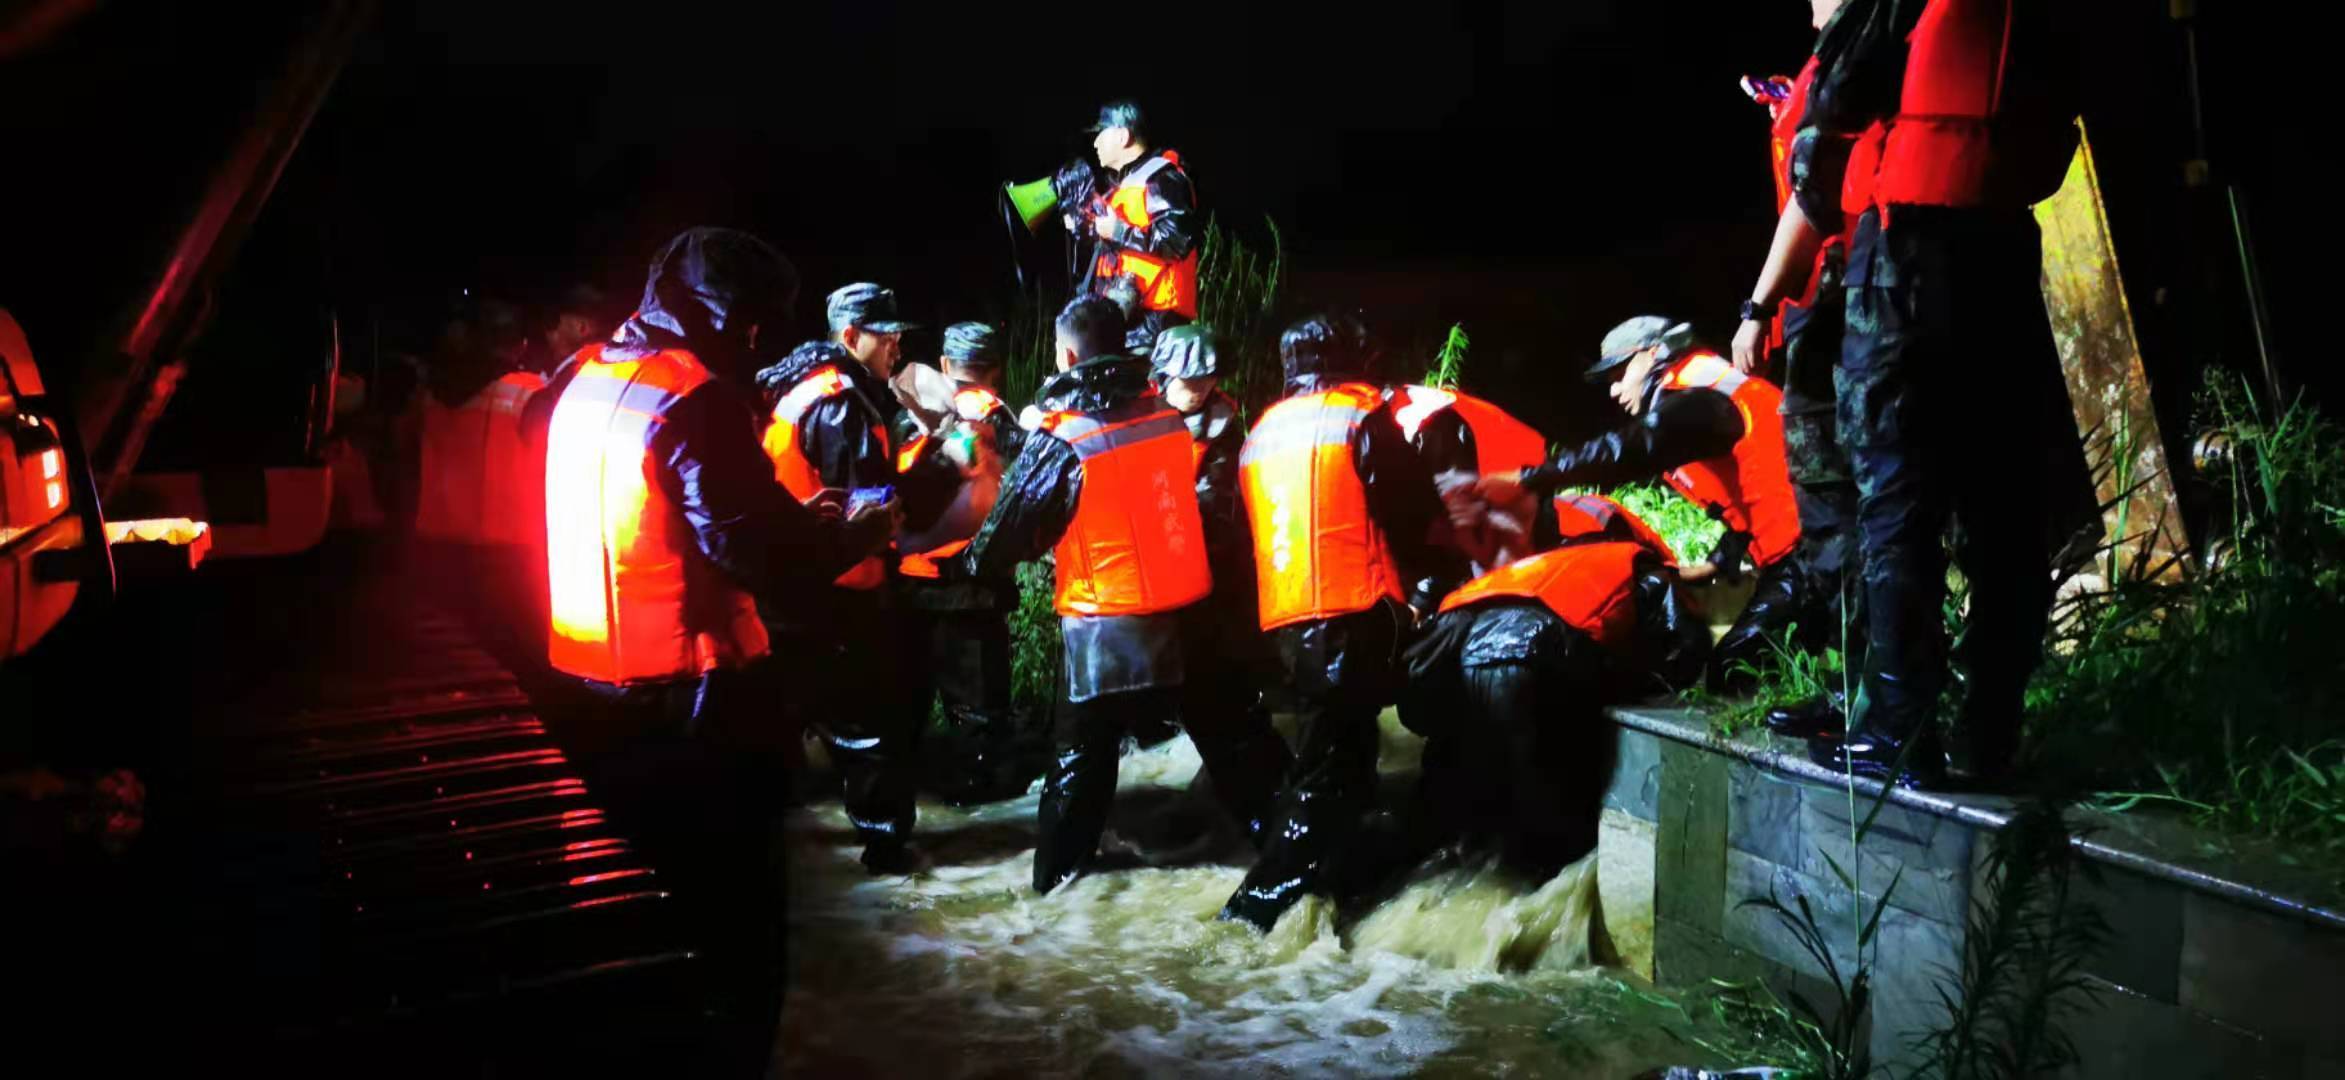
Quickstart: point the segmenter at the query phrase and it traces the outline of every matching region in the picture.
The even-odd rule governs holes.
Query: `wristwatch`
[[[1744,322],[1763,321],[1773,318],[1777,311],[1778,304],[1762,304],[1752,300],[1746,299],[1741,302],[1739,310],[1739,319]]]

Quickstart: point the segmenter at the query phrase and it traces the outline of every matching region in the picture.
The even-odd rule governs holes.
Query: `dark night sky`
[[[269,342],[290,309],[361,311],[461,283],[528,297],[588,278],[632,295],[648,252],[677,227],[706,222],[752,228],[794,257],[807,277],[802,329],[812,331],[821,291],[866,276],[897,285],[918,317],[940,322],[998,308],[1009,292],[1005,241],[991,201],[1000,181],[1041,176],[1086,145],[1080,129],[1103,96],[1140,96],[1165,143],[1184,151],[1206,207],[1257,240],[1266,214],[1285,231],[1303,299],[1363,301],[1412,337],[1463,319],[1478,338],[1477,370],[1520,398],[1542,399],[1608,324],[1644,309],[1676,313],[1719,335],[1763,253],[1772,212],[1761,112],[1734,88],[1737,75],[1794,70],[1811,42],[1804,2],[1722,4],[1583,0],[1404,6],[1179,4],[1153,8],[860,4],[759,11],[680,2],[623,6],[423,0],[385,4],[293,164],[222,297],[215,326],[250,323],[240,341]],[[288,21],[255,3],[237,16],[114,2],[0,75],[0,96],[56,103],[7,118],[53,168],[17,174],[10,249],[0,291],[47,352],[81,352],[134,286],[117,280],[167,228],[274,67]],[[2094,125],[2137,313],[2152,332],[2161,285],[2180,291],[2227,251],[2174,239],[2183,133],[2178,49],[2159,2],[2118,3],[2097,63]],[[2209,92],[2233,112],[2287,69],[2220,26]],[[2218,160],[2278,204],[2301,188],[2267,143],[2242,137],[2219,115]],[[2299,235],[2269,227],[2267,263],[2282,264]],[[2276,273],[2282,324],[2306,281]]]

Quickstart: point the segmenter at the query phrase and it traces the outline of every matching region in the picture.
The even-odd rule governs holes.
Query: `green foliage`
[[[1461,385],[1463,363],[1470,346],[1470,339],[1461,323],[1453,324],[1435,357],[1433,365],[1424,376],[1423,385],[1454,391]]]
[[[1809,650],[1792,647],[1770,637],[1766,654],[1758,662],[1736,661],[1727,674],[1749,679],[1748,695],[1731,697],[1714,693],[1699,685],[1689,687],[1679,693],[1685,703],[1709,706],[1707,713],[1714,731],[1727,737],[1756,729],[1767,710],[1807,702],[1823,694],[1845,692],[1849,677],[1839,648]],[[1795,626],[1787,629],[1787,635],[1796,638],[1799,629]]]
[[[1221,388],[1250,409],[1260,408],[1276,397],[1283,382],[1276,341],[1282,328],[1277,323],[1286,280],[1284,240],[1274,220],[1264,218],[1268,247],[1254,249],[1214,219],[1207,220],[1199,266],[1199,322],[1213,330],[1223,350]]]
[[[1063,663],[1059,619],[1053,604],[1054,580],[1052,567],[1043,561],[1020,565],[1016,570],[1019,604],[1010,616],[1012,697],[1016,706],[1046,714],[1056,701],[1058,681]]]
[[[1760,908],[1776,916],[1785,929],[1822,970],[1836,997],[1828,1010],[1796,990],[1789,994],[1787,1033],[1815,1075],[1831,1080],[1858,1080],[1874,1073],[1866,1036],[1878,928],[1903,871],[1883,891],[1853,937],[1852,966],[1844,968],[1832,944],[1832,937],[1805,896],[1796,894],[1788,905],[1776,893],[1744,900],[1740,906]],[[1826,862],[1853,893],[1860,894],[1852,877],[1827,855]]]
[[[2099,912],[2073,895],[2072,884],[2084,867],[2070,842],[2070,833],[2057,802],[2039,801],[2026,804],[1997,834],[1983,871],[1986,884],[1968,917],[1959,970],[1945,972],[1937,990],[1948,1019],[1916,1043],[1926,1062],[1916,1075],[1941,1080],[1992,1080],[2049,1075],[2080,1060],[2063,1024],[2077,1018],[2095,994],[2085,965],[2110,944],[2110,930]]]
[[[1725,526],[1701,508],[1659,482],[1619,485],[1608,494],[1647,522],[1666,540],[1681,562],[1695,562],[1706,558],[1725,532]]]
[[[2201,400],[2206,419],[2231,433],[2232,450],[2213,478],[2229,496],[2233,520],[2195,565],[2159,576],[2146,538],[2121,537],[2111,545],[2136,548],[2130,566],[2098,588],[2074,595],[2056,608],[2051,649],[2028,700],[2047,764],[2091,763],[2081,782],[2111,789],[2109,804],[2128,808],[2145,803],[2179,807],[2205,827],[2278,841],[2345,865],[2345,639],[2337,630],[2345,621],[2345,432],[2300,402],[2276,414],[2218,383]]]

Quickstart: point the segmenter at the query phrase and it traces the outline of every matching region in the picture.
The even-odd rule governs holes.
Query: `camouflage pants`
[[[2015,745],[2025,684],[2039,660],[2052,589],[2044,538],[2048,530],[2047,474],[2083,464],[2040,291],[2040,238],[2028,212],[1896,207],[1890,229],[1871,211],[1860,220],[1850,249],[1844,350],[1835,377],[1838,427],[1858,491],[1856,524],[1870,643],[1857,710],[1865,727],[1901,737],[1927,733],[1948,673],[1944,612],[1948,527],[1957,524],[1964,539],[1956,552],[1970,584],[1969,616],[1957,654],[1969,678],[1961,715],[1980,757],[1997,761]]]
[[[1786,455],[1802,530],[1797,557],[1803,610],[1797,619],[1808,642],[1842,648],[1851,659],[1861,655],[1865,634],[1859,593],[1850,570],[1855,562],[1856,489],[1846,454],[1837,437],[1835,373],[1842,351],[1845,297],[1840,261],[1833,257],[1821,268],[1811,306],[1786,306],[1782,412]]]

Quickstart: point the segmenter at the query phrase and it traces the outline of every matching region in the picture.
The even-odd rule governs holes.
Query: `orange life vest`
[[[1143,310],[1175,312],[1192,319],[1197,318],[1197,280],[1199,252],[1193,250],[1176,261],[1110,244],[1098,259],[1097,276],[1103,282],[1128,273],[1138,285]],[[1150,227],[1154,214],[1164,208],[1153,203],[1146,181],[1164,168],[1179,168],[1178,153],[1167,151],[1132,169],[1107,196],[1107,209],[1128,227],[1144,231]]]
[[[1794,140],[1805,115],[1807,101],[1820,66],[1818,59],[1811,55],[1793,82],[1789,97],[1776,114],[1770,133],[1771,167],[1775,187],[1777,212],[1781,214],[1792,199],[1791,153]],[[1803,307],[1813,306],[1824,266],[1841,239],[1838,233],[1823,237],[1813,258],[1804,288],[1798,296],[1786,298],[1785,304]],[[1786,344],[1784,313],[1779,309],[1768,321],[1767,351],[1771,354],[1779,352]]]
[[[1696,351],[1672,367],[1663,383],[1665,390],[1709,389],[1727,394],[1741,416],[1746,429],[1729,454],[1691,463],[1665,473],[1663,480],[1687,499],[1717,515],[1729,529],[1752,535],[1751,556],[1760,567],[1768,566],[1791,554],[1802,533],[1785,457],[1779,391],[1763,380],[1742,374],[1714,352]]]
[[[776,478],[801,503],[814,498],[826,486],[804,448],[800,427],[808,411],[821,401],[853,392],[852,384],[836,366],[825,365],[812,370],[777,401],[763,437],[763,447],[774,465]],[[885,564],[876,554],[856,564],[833,582],[838,586],[855,590],[877,589],[885,581]],[[886,431],[874,415],[870,428],[884,447],[887,443]]]
[[[1194,474],[1188,430],[1178,414],[1153,395],[1108,413],[1057,412],[1046,416],[1041,429],[1073,447],[1082,465],[1075,512],[1055,549],[1056,575],[1055,608],[1062,615],[1095,616],[1142,615],[1176,610],[1205,597],[1212,590],[1201,519],[1193,493]]]
[[[952,400],[956,415],[966,422],[991,424],[1008,421],[994,418],[997,411],[1006,411],[1006,405],[998,395],[983,385],[967,384],[957,390]],[[975,534],[973,525],[971,535],[947,543],[923,553],[905,553],[899,561],[899,573],[906,577],[933,581],[941,577],[939,563],[957,557],[965,551]],[[927,442],[927,436],[921,436],[897,452],[898,473],[908,472]]]
[[[770,651],[751,596],[729,581],[699,553],[694,531],[661,487],[650,448],[671,407],[712,376],[696,357],[684,350],[666,350],[633,360],[605,362],[600,344],[581,352],[577,371],[557,401],[549,424],[545,484],[551,666],[574,676],[620,685],[695,677],[711,669],[737,667]]]
[[[1396,388],[1393,401],[1394,417],[1406,437],[1414,440],[1430,418],[1445,410],[1454,410],[1473,436],[1477,453],[1476,467],[1481,473],[1513,472],[1543,464],[1546,459],[1546,440],[1537,431],[1490,402],[1453,390],[1413,385]]]
[[[1347,383],[1333,389],[1291,397],[1272,406],[1250,432],[1241,453],[1241,487],[1254,540],[1260,620],[1264,630],[1367,610],[1384,598],[1404,599],[1403,580],[1383,532],[1370,515],[1365,489],[1353,457],[1353,443],[1361,425],[1383,404],[1379,388],[1365,383]]]
[[[418,535],[447,540],[534,548],[543,540],[543,518],[531,512],[535,503],[528,491],[542,482],[522,433],[521,416],[530,396],[547,386],[542,376],[513,371],[492,382],[459,407],[449,408],[426,395],[423,406],[420,470],[422,479],[415,526]]]
[[[1626,540],[1644,546],[1662,559],[1665,565],[1675,567],[1677,562],[1668,542],[1642,518],[1615,500],[1599,493],[1558,494],[1553,500],[1560,541],[1564,543]]]
[[[984,422],[990,420],[996,410],[1006,410],[1006,405],[1000,397],[986,386],[970,384],[957,389],[952,400],[955,411],[963,420],[971,422]]]
[[[1494,598],[1535,599],[1564,621],[1594,638],[1605,648],[1616,651],[1628,648],[1637,627],[1634,588],[1635,562],[1645,548],[1635,543],[1610,542],[1564,546],[1507,564],[1452,591],[1439,606],[1442,613]]]

